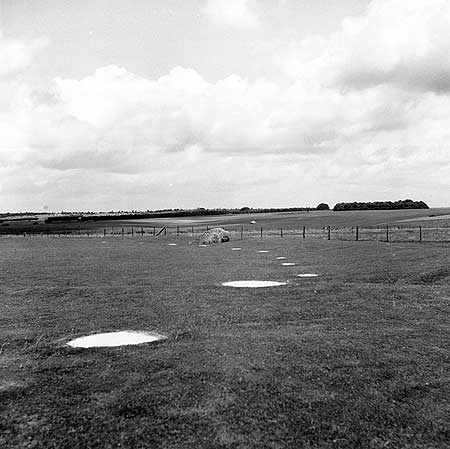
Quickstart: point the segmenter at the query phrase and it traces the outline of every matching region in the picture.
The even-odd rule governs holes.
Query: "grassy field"
[[[450,245],[305,240],[296,238],[249,238],[211,247],[197,247],[187,236],[161,238],[37,238],[3,237],[0,242],[0,448],[192,448],[450,448]],[[167,335],[167,341],[118,348],[74,349],[64,345],[72,337],[109,330],[148,330]],[[247,279],[287,281],[287,286],[264,289],[233,289],[220,286],[222,282]],[[284,256],[297,266],[284,267],[276,256]],[[319,273],[315,279],[300,279],[297,273]],[[232,246],[240,246],[242,251],[231,251]]]
[[[373,226],[398,223],[404,220],[426,220],[431,215],[450,214],[450,208],[436,208],[430,209],[379,210],[365,211],[316,211],[280,212],[270,213],[209,216],[132,220],[117,221],[118,225],[153,226],[163,226],[187,228],[192,226],[197,227],[215,226],[238,227],[242,226],[252,229],[249,225],[252,220],[257,221],[257,227],[262,226],[269,229],[275,229],[282,226],[288,229],[298,229],[304,226],[315,228],[320,228],[326,226],[340,227],[365,226]]]
[[[330,211],[307,211],[242,214],[234,214],[214,216],[181,217],[177,218],[129,219],[121,219],[105,221],[94,221],[72,222],[45,224],[41,223],[35,225],[19,222],[0,225],[0,235],[27,233],[54,233],[59,232],[76,233],[80,232],[113,233],[120,234],[123,227],[125,233],[131,233],[132,227],[138,232],[142,229],[147,233],[152,232],[153,226],[158,230],[165,226],[169,228],[169,233],[174,233],[178,227],[181,232],[190,232],[193,227],[196,233],[205,231],[206,227],[224,227],[237,233],[243,228],[245,233],[257,233],[262,226],[264,230],[278,232],[282,227],[286,232],[298,233],[304,226],[314,234],[323,228],[329,226],[334,229],[349,232],[357,225],[361,228],[380,227],[387,225],[415,229],[420,225],[427,228],[450,228],[450,208],[433,208],[428,209],[353,211],[336,212]],[[445,239],[450,241],[450,232]],[[250,222],[256,220],[256,225]]]

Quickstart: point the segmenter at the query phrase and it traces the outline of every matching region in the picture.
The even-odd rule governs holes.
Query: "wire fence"
[[[299,228],[267,227],[240,227],[227,228],[231,235],[231,239],[242,239],[247,237],[260,238],[276,237],[281,238],[319,239],[330,240],[355,241],[413,242],[450,242],[450,227],[426,227],[418,226],[414,227],[392,226],[371,226],[335,227],[330,226],[320,227],[309,227],[303,226]],[[192,238],[198,238],[210,228],[203,226],[177,227],[139,227],[131,226],[115,227],[103,227],[105,228],[55,230],[50,228],[35,232],[31,231],[16,231],[0,230],[0,236],[45,237],[49,238],[98,237],[104,238],[115,237],[152,237],[159,238],[163,237],[184,236]]]

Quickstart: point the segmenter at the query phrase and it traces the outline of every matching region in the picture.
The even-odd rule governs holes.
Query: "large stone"
[[[209,230],[202,234],[200,238],[200,244],[210,244],[221,243],[230,241],[231,237],[230,233],[222,228],[214,228]]]

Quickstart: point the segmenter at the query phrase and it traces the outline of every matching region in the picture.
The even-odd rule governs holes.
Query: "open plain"
[[[188,236],[136,237],[46,238],[2,237],[0,257],[0,448],[250,448],[405,447],[414,448],[449,447],[450,433],[450,244],[398,243],[306,240],[296,237],[245,238],[227,243],[200,247]],[[67,341],[92,333],[124,330],[155,332],[168,338],[154,343],[110,348],[70,348]],[[228,288],[220,284],[238,280],[267,280],[287,283],[276,288]],[[280,256],[295,266],[281,266]],[[299,277],[304,272],[318,277]],[[237,243],[241,251],[231,251]]]

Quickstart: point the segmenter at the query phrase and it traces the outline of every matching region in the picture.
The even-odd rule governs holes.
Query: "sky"
[[[396,200],[408,198],[425,201],[431,206],[450,206],[450,161],[448,148],[450,129],[450,1],[442,0],[135,0],[0,0],[0,211],[139,210],[167,208],[220,207],[281,207],[314,206],[321,202]]]

